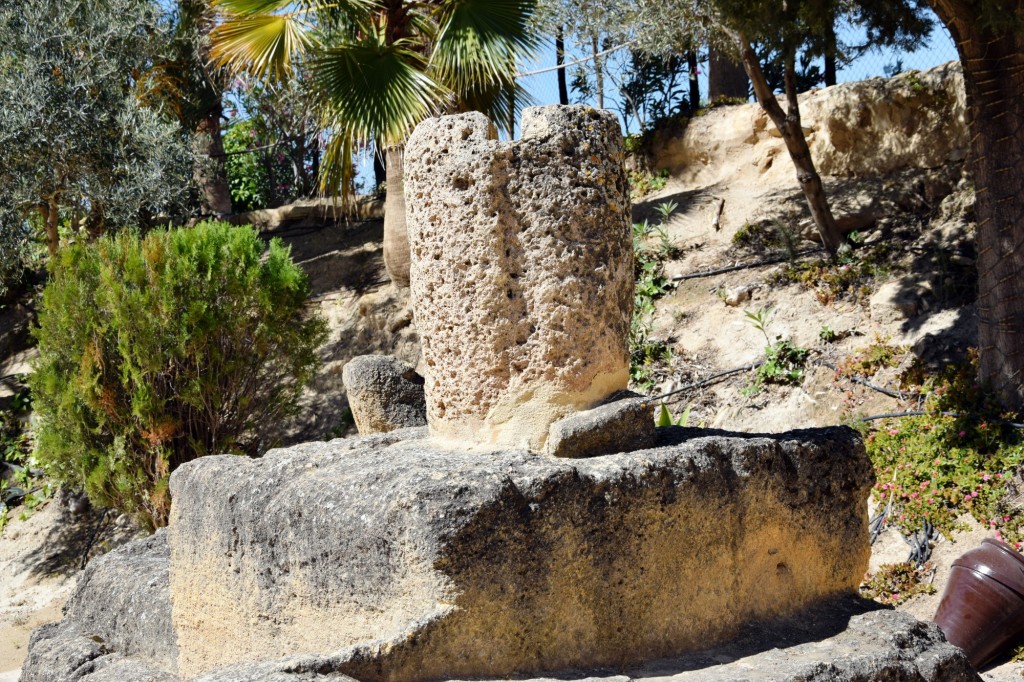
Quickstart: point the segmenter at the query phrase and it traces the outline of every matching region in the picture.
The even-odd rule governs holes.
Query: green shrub
[[[151,232],[143,238],[128,232],[104,238],[91,245],[73,245],[62,252],[52,266],[51,279],[43,294],[36,333],[40,355],[30,382],[39,421],[37,432],[37,458],[62,483],[84,487],[92,503],[128,512],[148,526],[165,525],[170,502],[167,487],[170,473],[180,464],[204,455],[223,453],[257,455],[262,447],[260,429],[296,411],[298,396],[317,368],[316,349],[327,336],[324,321],[303,314],[308,294],[307,279],[281,243],[273,240],[268,249],[251,228],[237,228],[221,223],[203,223],[191,229]]]
[[[239,212],[249,211],[266,208],[270,202],[270,179],[258,153],[242,153],[256,145],[256,131],[252,120],[245,120],[231,124],[224,136],[223,141],[225,152],[229,154],[226,158],[226,169],[233,208]]]
[[[926,385],[908,389],[926,397],[924,407],[928,415],[860,424],[868,454],[875,467],[876,483],[873,494],[879,509],[884,509],[889,522],[908,534],[921,529],[926,521],[947,537],[959,528],[958,519],[967,513],[992,530],[1000,538],[1020,549],[1024,546],[1024,510],[1007,502],[1008,486],[1024,464],[1024,430],[1016,428],[1005,419],[1018,415],[1006,414],[977,383],[977,355],[972,351],[967,362],[946,365],[939,375],[926,380]]]

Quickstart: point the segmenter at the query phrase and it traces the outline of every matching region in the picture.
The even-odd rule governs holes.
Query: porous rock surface
[[[614,114],[584,106],[526,108],[522,118],[522,139],[500,143],[484,114],[470,113],[431,119],[419,124],[406,145],[405,162],[409,234],[412,247],[411,284],[416,323],[423,337],[428,419],[431,433],[444,437],[541,450],[552,422],[577,410],[590,408],[628,383],[628,334],[634,288],[629,199],[620,127]]]
[[[44,625],[33,632],[20,682],[169,682],[176,679],[178,648],[172,624],[169,585],[169,553],[166,531],[161,530],[152,536],[128,544],[90,562],[80,577],[75,591],[65,608],[64,618],[60,623]]]
[[[549,435],[545,448],[547,454],[557,457],[567,457],[596,456],[626,452],[652,447],[655,442],[656,433],[654,415],[654,403],[634,393],[626,392],[621,397],[591,409],[575,413],[552,424],[549,429]]]
[[[412,366],[394,357],[381,355],[365,355],[356,357],[345,364],[342,374],[348,400],[358,431],[362,435],[387,432],[402,428],[426,425],[426,411],[423,379]]]
[[[791,618],[759,622],[743,628],[739,636],[725,645],[690,654],[658,661],[622,671],[613,668],[561,671],[556,678],[518,678],[522,682],[718,682],[982,682],[961,650],[947,642],[936,625],[919,621],[905,613],[880,608],[877,604],[854,598],[841,598],[819,603]],[[236,666],[216,671],[196,682],[300,682],[306,680],[330,680],[334,682],[352,682],[352,678],[336,673],[315,673],[331,669],[328,659],[295,659],[260,665]]]
[[[627,454],[570,460],[534,456],[524,450],[456,451],[438,445],[421,430],[404,430],[365,439],[312,443],[271,452],[260,460],[210,456],[182,466],[172,475],[171,588],[181,676],[215,680],[226,665],[255,676],[288,670],[346,674],[364,682],[398,682],[531,673],[577,666],[620,666],[699,648],[732,637],[743,622],[793,612],[822,597],[853,591],[863,575],[869,555],[864,502],[873,476],[860,439],[851,429],[837,428],[762,437],[670,428],[659,430],[659,447]]]

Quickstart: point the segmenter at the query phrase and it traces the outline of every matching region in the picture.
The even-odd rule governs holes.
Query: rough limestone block
[[[21,678],[22,682],[72,682],[77,680],[131,682],[162,682],[176,679],[178,649],[172,624],[169,585],[169,553],[166,532],[162,530],[152,536],[126,545],[90,562],[82,574],[68,603],[62,623],[44,625],[33,632]]]
[[[419,125],[406,145],[405,161],[408,222],[412,252],[411,285],[416,323],[423,340],[428,418],[432,435],[541,450],[551,423],[577,410],[590,408],[628,383],[628,332],[633,300],[633,260],[628,192],[619,124],[613,114],[584,106],[527,108],[522,117],[522,140],[500,143],[484,114],[470,113],[427,120]]]
[[[379,355],[367,355],[353,358],[343,368],[342,377],[351,411],[360,435],[388,432],[402,428],[421,426],[426,424],[424,381],[412,366],[394,357]]]
[[[591,409],[573,414],[551,424],[545,449],[547,454],[557,457],[589,457],[626,452],[653,447],[655,442],[656,430],[654,416],[654,403],[644,398],[634,397],[614,401]]]
[[[288,670],[343,673],[363,682],[398,682],[504,676],[585,666],[619,666],[705,647],[731,638],[744,622],[793,612],[823,597],[856,589],[870,556],[865,505],[873,471],[858,434],[843,427],[767,437],[668,427],[658,430],[659,448],[574,461],[537,456],[523,450],[453,451],[412,430],[361,439],[314,443],[269,452],[264,458],[206,457],[183,465],[172,476],[171,589],[181,677],[219,679],[212,671],[228,665],[255,665],[289,656]]]

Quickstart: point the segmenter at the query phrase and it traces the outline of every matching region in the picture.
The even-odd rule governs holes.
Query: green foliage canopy
[[[258,454],[264,446],[258,429],[295,412],[298,397],[318,365],[316,350],[327,334],[324,322],[303,312],[308,292],[305,274],[291,261],[288,249],[274,239],[268,249],[251,228],[237,228],[221,223],[202,223],[190,229],[152,231],[142,239],[130,232],[107,236],[90,245],[73,245],[60,252],[43,295],[36,335],[40,354],[30,381],[38,417],[37,456],[59,482],[84,487],[93,503],[129,512],[151,527],[165,524],[169,507],[167,480],[176,466],[200,456],[221,453]]]
[[[285,0],[214,0],[226,18],[211,34],[215,59],[259,78],[292,78],[297,71],[309,74],[318,98],[320,125],[332,138],[325,151],[322,184],[327,188],[347,187],[352,177],[351,152],[373,141],[380,150],[403,143],[417,123],[430,115],[457,110],[480,110],[500,124],[508,122],[509,112],[522,107],[528,96],[515,82],[516,59],[536,48],[537,41],[529,20],[537,0],[430,0],[426,2],[350,0],[330,4]]]
[[[66,2],[62,0],[0,0],[0,203],[8,207],[0,232],[15,233],[24,229],[26,216],[56,210],[65,226],[101,231],[107,225],[152,224],[167,215],[184,213],[192,200],[190,151],[179,126],[164,121],[158,112],[139,105],[137,95],[159,35],[160,10],[152,0],[95,0],[91,2]]]

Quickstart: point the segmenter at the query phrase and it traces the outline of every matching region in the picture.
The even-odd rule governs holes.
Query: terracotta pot
[[[1024,637],[1024,558],[1012,548],[997,540],[985,539],[980,546],[967,552],[953,563],[949,580],[933,621],[942,629],[948,641],[964,650],[973,666],[978,669],[995,658],[1008,647]]]

